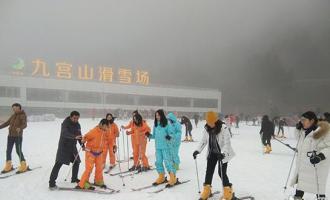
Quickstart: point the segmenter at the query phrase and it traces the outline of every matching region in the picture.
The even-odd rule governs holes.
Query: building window
[[[44,101],[59,102],[63,102],[65,99],[65,92],[61,90],[49,89],[30,88],[27,88],[26,93],[28,102],[29,101]]]
[[[0,89],[0,97],[6,97],[15,98],[19,98],[20,96],[20,88],[16,87],[7,87],[1,86]]]
[[[190,101],[192,100],[189,98],[185,98],[171,97],[167,97],[167,106],[170,107],[191,107]]]
[[[218,108],[218,100],[216,99],[195,99],[193,100],[194,102],[194,107],[199,108]]]

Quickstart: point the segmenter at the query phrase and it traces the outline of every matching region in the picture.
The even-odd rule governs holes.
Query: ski
[[[235,196],[235,194],[234,192],[232,200],[254,200],[256,199],[252,196],[245,196],[239,197]],[[214,197],[215,194],[220,194],[223,192],[217,191],[213,193],[212,194],[211,198],[209,199],[214,199],[212,197],[217,198],[219,197]]]
[[[155,168],[151,168],[151,169],[146,171],[142,171],[136,170],[131,172],[133,173],[130,173],[126,174],[128,173],[118,175],[121,177],[125,177],[130,176],[134,174],[141,174],[151,171],[155,170]]]
[[[124,171],[115,173],[109,173],[110,176],[115,176],[125,174],[130,172],[132,171],[126,170],[128,171]]]
[[[191,141],[187,141],[183,140],[180,142],[185,143],[194,143],[199,142],[195,140]]]
[[[192,180],[187,180],[183,181],[177,181],[177,182],[174,186],[170,187],[165,187],[155,191],[149,192],[147,193],[155,193],[156,194],[161,192],[167,189],[169,189],[177,186],[182,184],[190,182]]]
[[[116,194],[120,192],[120,190],[109,189],[101,190],[97,189],[93,190],[84,189],[80,189],[65,187],[58,187],[55,191],[66,191],[83,192],[89,193],[104,194],[108,195],[111,194]]]
[[[133,191],[140,191],[145,190],[150,188],[154,188],[165,184],[169,182],[166,180],[164,181],[166,182],[157,185],[153,185],[153,184],[138,188],[136,188],[130,189]]]
[[[20,172],[16,171],[15,173],[11,173],[9,174],[5,173],[5,175],[0,176],[0,179],[4,179],[17,175],[24,174],[31,171],[41,168],[41,166],[37,166],[39,167],[30,168],[26,169],[28,170],[24,172]],[[14,172],[14,170],[13,170],[9,172]]]

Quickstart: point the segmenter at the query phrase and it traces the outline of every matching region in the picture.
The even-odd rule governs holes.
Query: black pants
[[[54,187],[56,184],[56,180],[61,167],[63,164],[59,162],[55,162],[55,164],[53,168],[50,176],[49,185],[50,187]],[[74,182],[78,179],[79,164],[80,164],[79,162],[75,162],[73,165],[72,170],[72,174],[71,181]]]
[[[207,167],[205,179],[204,185],[212,185],[213,175],[217,164],[219,161],[218,169],[218,173],[221,179],[221,169],[220,162],[218,159],[217,154],[211,153],[210,153],[207,160]],[[227,175],[227,169],[228,163],[223,163],[222,166],[222,173],[223,177],[222,179],[223,185],[224,187],[233,185],[229,182],[229,179]]]
[[[279,134],[281,131],[283,135],[284,133],[284,127],[279,127],[277,135],[279,135]]]
[[[22,150],[22,143],[23,139],[22,136],[18,137],[16,137],[8,136],[7,141],[6,159],[7,161],[11,161],[12,159],[12,155],[11,157],[13,147],[15,143],[16,152],[20,159],[20,161],[25,161],[25,159]]]
[[[268,146],[267,145],[271,146],[271,136],[269,135],[263,134],[262,137],[262,142],[264,146]]]
[[[298,190],[296,190],[296,192],[295,196],[297,197],[301,197],[301,199],[304,195],[304,191]],[[319,195],[315,195],[318,197],[324,198],[327,196],[325,195],[321,195],[323,194]]]
[[[190,137],[191,135],[192,137],[191,130],[186,129],[186,135],[185,133],[186,138],[189,134]]]

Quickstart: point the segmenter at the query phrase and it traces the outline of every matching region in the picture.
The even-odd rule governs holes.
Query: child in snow
[[[201,153],[205,146],[208,146],[207,163],[206,175],[205,177],[204,188],[200,198],[200,200],[205,200],[209,198],[212,193],[211,188],[214,171],[217,163],[219,163],[218,167],[218,171],[219,175],[222,179],[223,189],[223,197],[220,198],[220,200],[232,200],[233,196],[232,184],[230,182],[227,173],[228,162],[233,158],[235,154],[231,146],[230,138],[230,134],[227,128],[223,122],[218,119],[217,113],[213,112],[206,112],[206,122],[205,129],[203,133],[203,137],[197,149],[193,154],[194,159],[196,159],[197,155]]]
[[[116,142],[116,138],[120,137],[119,136],[119,132],[118,127],[116,123],[114,123],[114,118],[112,114],[110,113],[109,112],[106,116],[106,118],[109,122],[109,125],[108,130],[104,138],[105,139],[103,149],[103,155],[102,153],[103,159],[103,164],[105,168],[106,163],[107,155],[109,151],[110,165],[109,170],[113,169],[114,168],[116,163],[116,159],[115,154],[117,150]]]
[[[170,123],[173,127],[174,131],[174,141],[172,142],[173,148],[174,166],[176,169],[177,170],[179,169],[180,161],[179,151],[181,143],[182,130],[182,126],[181,125],[178,121],[176,116],[172,113],[169,113],[167,116],[167,118]]]
[[[292,186],[296,185],[296,193],[293,199],[296,200],[302,200],[305,192],[313,193],[318,196],[318,200],[322,200],[326,199],[325,195],[330,165],[330,127],[329,123],[325,121],[319,122],[315,113],[310,111],[308,111],[302,115],[301,121],[297,125],[297,132],[299,136],[297,150],[298,150],[296,162],[296,166],[293,178],[291,182]]]
[[[103,161],[102,152],[104,144],[104,138],[107,133],[109,125],[109,121],[106,119],[101,119],[100,124],[90,131],[83,137],[82,142],[86,143],[85,152],[85,170],[81,178],[79,183],[76,188],[79,189],[89,189],[91,190],[96,189],[90,185],[89,180],[90,176],[95,164],[95,177],[94,181],[95,185],[99,186],[103,188],[107,188],[103,180]]]
[[[133,157],[134,163],[133,167],[130,168],[130,171],[138,170],[139,171],[146,171],[150,170],[150,166],[146,154],[147,143],[147,139],[146,135],[150,135],[150,128],[145,120],[143,120],[142,116],[138,113],[136,113],[133,117],[133,123],[131,127],[131,131],[129,131],[125,134],[130,135],[131,135],[132,139],[133,147]],[[141,159],[142,163],[142,169],[138,159]]]
[[[170,179],[166,187],[170,187],[174,186],[177,182],[176,174],[176,170],[174,166],[174,160],[171,154],[173,147],[170,142],[175,139],[174,136],[173,127],[169,124],[167,119],[163,110],[159,109],[161,110],[156,111],[154,123],[153,134],[148,137],[155,139],[156,157],[156,161],[155,163],[157,171],[159,175],[153,185],[157,185],[165,183],[166,179],[165,177],[164,162],[168,172],[170,176]]]

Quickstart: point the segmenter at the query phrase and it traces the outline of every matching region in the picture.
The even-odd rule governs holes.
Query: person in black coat
[[[184,124],[186,129],[185,137],[184,141],[193,141],[192,137],[192,133],[191,133],[193,128],[192,125],[192,124],[189,118],[185,116],[182,116],[181,119],[181,124]]]
[[[260,131],[262,142],[264,146],[264,152],[266,153],[270,153],[272,151],[271,144],[271,137],[274,136],[275,126],[274,128],[274,123],[270,121],[268,116],[266,115],[264,115],[262,119],[261,129]]]
[[[279,125],[277,136],[285,138],[284,133],[284,126],[288,125],[287,124],[285,118],[281,118],[278,123],[278,127]],[[279,136],[280,132],[282,132],[282,136]]]
[[[78,140],[83,149],[81,141],[82,137],[81,132],[81,127],[78,121],[80,116],[79,112],[75,111],[72,111],[69,117],[64,120],[61,127],[61,133],[59,141],[55,164],[50,175],[49,186],[50,189],[55,189],[57,188],[56,184],[56,180],[60,169],[63,164],[68,165],[73,162],[72,174],[71,183],[75,183],[79,182],[78,175],[80,160],[79,154],[76,145]]]

